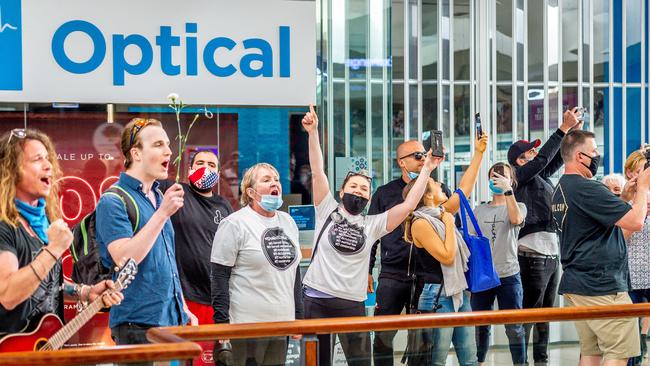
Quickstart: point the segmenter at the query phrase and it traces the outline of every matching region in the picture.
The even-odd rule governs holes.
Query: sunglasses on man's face
[[[415,152],[408,154],[398,159],[400,159],[401,160],[409,157],[413,157],[414,159],[419,161],[424,160],[426,156],[426,152]]]

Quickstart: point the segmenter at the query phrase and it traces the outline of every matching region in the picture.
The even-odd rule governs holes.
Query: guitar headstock
[[[134,259],[130,258],[122,267],[116,270],[117,274],[115,282],[115,286],[117,291],[121,291],[126,288],[133,280],[138,272],[138,268],[136,263]]]

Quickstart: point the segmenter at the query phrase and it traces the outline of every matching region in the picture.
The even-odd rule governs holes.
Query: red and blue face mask
[[[218,173],[209,169],[205,167],[201,167],[190,173],[189,178],[190,183],[197,191],[202,192],[208,192],[218,183],[219,175]]]

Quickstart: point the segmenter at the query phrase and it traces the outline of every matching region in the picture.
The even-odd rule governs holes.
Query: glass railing
[[[536,358],[542,357],[536,332],[532,329],[528,348],[524,354],[521,332],[525,332],[526,324],[549,322],[548,365],[576,365],[580,357],[580,348],[574,322],[599,319],[636,318],[650,316],[650,304],[589,307],[575,307],[406,315],[317,319],[267,323],[172,327],[150,329],[148,335],[151,345],[71,349],[58,351],[9,353],[0,353],[0,365],[40,365],[121,364],[133,362],[153,362],[157,365],[173,364],[234,366],[245,365],[326,366],[399,365],[403,362],[409,366],[437,364],[442,365],[461,365],[480,357],[489,365],[511,365],[519,363],[524,356],[532,366]],[[476,327],[491,325],[491,333],[484,333],[483,340],[488,340],[490,347],[476,347]],[[628,337],[635,339],[633,330]]]

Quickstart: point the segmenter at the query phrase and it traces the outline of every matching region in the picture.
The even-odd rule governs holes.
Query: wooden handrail
[[[0,366],[19,366],[30,365],[34,366],[73,365],[110,363],[120,363],[154,361],[183,360],[188,360],[199,356],[202,351],[201,347],[195,343],[187,341],[168,332],[159,338],[165,343],[140,345],[82,348],[74,348],[51,351],[31,352],[18,352],[0,353]]]
[[[400,329],[441,328],[463,326],[564,321],[606,318],[614,318],[650,316],[650,303],[644,304],[580,307],[527,309],[519,310],[480,311],[473,312],[383,316],[371,317],[353,317],[303,320],[279,322],[240,324],[225,324],[194,326],[155,328],[148,330],[148,338],[153,342],[163,342],[170,332],[187,340],[200,341],[222,339],[232,339],[274,337],[290,335],[344,333],[393,330]]]

